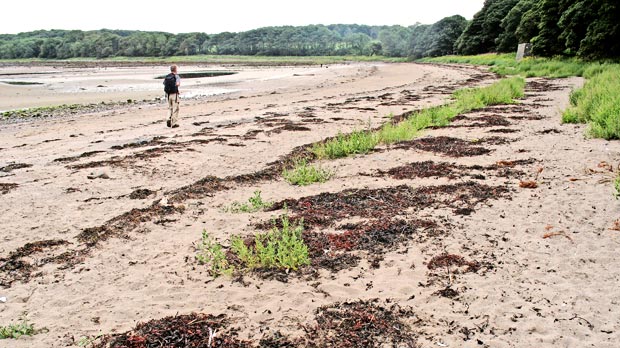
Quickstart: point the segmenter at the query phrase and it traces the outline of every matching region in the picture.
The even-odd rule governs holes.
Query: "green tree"
[[[540,22],[541,18],[541,13],[539,9],[541,4],[541,1],[532,0],[533,4],[528,4],[529,0],[520,0],[524,2],[524,7],[530,7],[523,14],[515,31],[515,35],[519,43],[527,43],[531,42],[532,38],[538,34],[538,26]]]
[[[408,53],[409,39],[411,34],[410,29],[400,26],[393,26],[385,28],[379,32],[379,39],[381,42],[384,55],[392,57],[406,57]]]
[[[620,56],[620,6],[617,1],[603,0],[593,0],[589,1],[579,0],[570,5],[567,10],[563,12],[558,25],[562,31],[560,38],[564,44],[566,54],[577,54],[584,58],[596,59],[601,58],[610,58]]]
[[[421,55],[423,57],[434,57],[452,54],[454,53],[454,45],[456,41],[461,35],[466,27],[468,22],[465,18],[459,15],[448,17],[446,17],[432,25],[424,33],[420,44],[424,50]]]
[[[430,31],[431,25],[424,25],[417,22],[414,26],[410,27],[411,34],[410,36],[409,53],[409,57],[413,59],[418,59],[424,57],[425,53],[428,49],[429,41],[426,34],[429,29]]]
[[[537,0],[520,0],[508,13],[502,20],[500,24],[501,32],[499,36],[496,40],[497,50],[501,52],[512,52],[516,50],[518,44],[521,43],[528,42],[535,34],[530,35],[529,37],[518,32],[518,29],[522,22],[522,19],[527,12],[532,9],[537,2]],[[533,25],[534,30],[537,26],[538,20]],[[531,24],[527,20],[524,24]]]
[[[483,7],[474,17],[455,44],[456,51],[460,54],[477,54],[489,52],[497,50],[496,40],[501,32],[501,23],[508,13],[516,4],[518,0],[485,0]]]
[[[540,21],[538,25],[538,34],[531,39],[533,53],[537,55],[546,56],[550,56],[562,54],[565,48],[564,43],[560,40],[561,30],[558,25],[562,15],[574,0],[543,0],[539,6],[535,7],[535,11],[540,12]]]

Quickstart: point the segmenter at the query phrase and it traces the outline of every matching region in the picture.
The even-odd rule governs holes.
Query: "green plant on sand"
[[[206,265],[208,267],[210,274],[216,277],[220,275],[231,275],[235,269],[229,264],[222,246],[214,242],[206,231],[207,230],[203,230],[202,235],[201,242],[198,246],[198,251],[196,257],[199,263]]]
[[[303,186],[318,182],[320,183],[325,182],[333,176],[333,172],[323,169],[319,167],[310,165],[306,159],[299,159],[294,161],[294,165],[292,169],[283,169],[282,175],[286,181],[293,185]]]
[[[6,326],[0,326],[0,339],[14,338],[15,339],[19,338],[22,336],[31,336],[37,333],[33,324],[28,322],[25,317],[20,319],[19,323],[10,324]]]
[[[261,195],[261,190],[255,190],[253,196],[249,198],[247,203],[233,202],[230,207],[226,208],[227,211],[234,213],[241,213],[239,212],[247,213],[251,213],[259,211],[272,206],[274,202],[264,201]]]
[[[291,225],[287,215],[285,214],[281,216],[281,229],[275,226],[267,233],[255,235],[253,241],[249,241],[238,236],[234,237],[231,242],[231,250],[248,269],[263,268],[269,269],[272,268],[290,270],[296,270],[301,266],[310,264],[308,249],[302,238],[303,226],[303,220],[296,225]]]

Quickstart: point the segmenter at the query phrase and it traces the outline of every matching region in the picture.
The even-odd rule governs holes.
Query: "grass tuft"
[[[355,131],[347,135],[340,133],[333,139],[331,139],[323,143],[314,145],[312,152],[320,159],[333,159],[345,157],[355,154],[365,154],[372,150],[377,144],[377,139],[374,133],[370,131]]]
[[[290,184],[295,185],[303,186],[315,183],[323,183],[333,176],[333,172],[314,166],[310,165],[306,159],[299,159],[294,162],[294,167],[291,169],[283,169],[282,175]]]
[[[302,238],[303,226],[303,220],[296,225],[291,225],[289,221],[288,217],[285,213],[281,218],[281,230],[275,225],[270,232],[263,234],[256,234],[252,243],[246,243],[246,240],[238,236],[233,238],[231,242],[231,250],[244,264],[248,269],[261,268],[271,269],[271,268],[296,270],[301,266],[310,264],[308,249]]]
[[[234,269],[228,262],[222,246],[219,244],[215,243],[205,230],[203,230],[201,242],[198,246],[198,251],[196,258],[199,263],[206,265],[211,275],[215,277],[222,275],[230,275],[233,273]]]
[[[234,213],[251,213],[263,210],[269,208],[273,205],[273,202],[266,201],[265,202],[261,196],[261,190],[255,191],[253,196],[249,198],[247,203],[233,202],[230,207],[226,208],[226,211]]]
[[[37,333],[33,324],[28,322],[26,318],[21,318],[20,322],[6,326],[0,326],[0,339],[6,339],[10,338],[17,339],[23,336],[31,336]]]

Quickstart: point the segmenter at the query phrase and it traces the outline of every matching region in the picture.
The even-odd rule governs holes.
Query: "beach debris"
[[[572,238],[563,231],[558,231],[556,232],[550,232],[546,233],[543,235],[543,239],[546,239],[557,236],[563,236],[568,239],[572,242],[574,242]]]
[[[416,315],[410,307],[401,307],[395,303],[388,307],[380,304],[378,299],[372,299],[367,301],[361,300],[354,302],[346,302],[323,306],[317,309],[315,318],[317,325],[313,327],[306,327],[305,331],[309,333],[305,339],[307,346],[314,347],[378,347],[417,347],[416,336],[410,327],[403,321]]]
[[[538,179],[539,175],[543,172],[544,168],[545,167],[539,167],[536,172],[535,177],[533,180],[525,181],[520,181],[519,186],[522,188],[537,188],[538,186]]]
[[[477,272],[480,268],[480,264],[476,261],[466,261],[464,257],[454,254],[445,253],[435,256],[428,262],[427,267],[430,271],[440,269],[445,270],[448,280],[446,288],[438,291],[435,294],[450,298],[458,296],[458,291],[451,289],[451,288],[455,275],[470,272]],[[465,267],[464,269],[460,269],[460,267]]]
[[[109,347],[126,348],[132,347],[212,347],[235,348],[252,346],[251,342],[239,339],[235,330],[227,327],[230,321],[224,314],[218,316],[192,313],[193,314],[171,316],[138,324],[134,329],[120,334],[103,335],[102,340],[93,346],[98,348]]]
[[[130,199],[145,199],[157,193],[154,191],[147,189],[135,189],[129,196]]]
[[[385,305],[377,299],[329,304],[318,308],[315,313],[315,324],[302,326],[306,333],[303,337],[290,338],[277,331],[261,339],[258,345],[254,342],[237,338],[238,329],[230,327],[231,320],[223,314],[217,316],[204,314],[175,315],[138,324],[133,330],[118,334],[103,335],[100,341],[92,344],[94,348],[114,347],[118,348],[157,347],[217,347],[230,348],[253,347],[275,348],[294,347],[341,347],[345,348],[364,347],[370,348],[393,347],[413,348],[418,346],[416,342],[416,335],[406,320],[416,316],[411,307],[402,307],[388,299]]]
[[[388,176],[399,180],[406,179],[436,177],[445,177],[452,179],[468,176],[474,179],[483,179],[486,177],[479,172],[493,172],[487,174],[492,174],[498,177],[511,177],[520,178],[526,175],[523,171],[513,168],[517,166],[533,164],[537,160],[531,159],[525,160],[505,161],[498,161],[496,164],[487,166],[474,165],[468,166],[445,162],[436,162],[432,161],[416,162],[393,168],[386,171],[379,170],[371,176],[379,177]]]
[[[8,173],[18,169],[27,168],[32,167],[32,164],[16,163],[11,163],[5,166],[1,167],[0,168],[0,172],[3,172]]]
[[[449,269],[451,266],[461,267],[467,266],[464,272],[476,272],[480,268],[480,264],[476,261],[466,261],[464,257],[459,255],[453,254],[446,253],[435,256],[428,262],[427,267],[430,270],[435,270],[441,268]]]
[[[427,137],[414,140],[401,142],[394,146],[395,149],[412,149],[410,148],[441,154],[452,157],[465,157],[478,156],[490,153],[492,151],[477,145],[478,145],[484,142],[481,140],[474,142],[452,137],[442,136],[437,137]]]
[[[92,172],[88,175],[87,176],[88,179],[92,179],[91,180],[100,178],[101,179],[110,179],[109,175],[104,171],[96,171]]]
[[[496,164],[499,167],[513,167],[516,165],[515,161],[503,160],[499,160],[501,161],[497,161]]]
[[[611,229],[610,227],[610,230],[620,231],[620,219],[613,221],[613,225]]]
[[[0,286],[9,288],[14,281],[22,281],[27,282],[38,268],[48,263],[61,263],[66,261],[71,256],[70,253],[62,252],[54,254],[55,250],[64,245],[70,244],[67,240],[54,239],[52,240],[44,240],[27,243],[23,246],[10,253],[7,258],[0,258]],[[38,260],[35,264],[30,263],[30,259],[34,254]]]
[[[6,303],[7,301],[7,297],[3,296],[1,297],[0,298],[0,302],[2,303]]]
[[[0,183],[0,194],[6,194],[10,192],[12,190],[18,187],[20,185],[13,183]]]
[[[607,171],[613,172],[613,166],[607,162],[606,161],[602,161],[596,166],[599,168],[603,169]]]
[[[453,289],[449,286],[446,287],[446,288],[439,290],[433,294],[448,298],[454,298],[458,296],[459,294],[459,292]]]
[[[523,188],[536,188],[538,187],[538,183],[535,181],[521,181],[519,184],[520,187]]]

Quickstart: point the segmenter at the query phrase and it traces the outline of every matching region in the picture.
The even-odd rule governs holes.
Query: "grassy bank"
[[[517,62],[514,54],[484,54],[475,56],[448,56],[423,59],[419,62],[452,63],[478,65],[482,65],[489,66],[491,71],[503,76],[512,75],[519,75],[525,77],[539,77],[558,78],[576,76],[582,76],[590,64],[577,59],[560,59],[538,58],[528,58],[521,61]]]
[[[589,134],[594,137],[608,139],[620,139],[620,64],[610,64],[608,65],[592,65],[586,69],[584,76],[588,79],[583,88],[573,91],[571,95],[571,106],[563,113],[563,122],[570,123],[589,123]]]
[[[501,75],[520,75],[526,77],[541,77],[556,78],[576,76],[582,76],[587,80],[583,88],[577,89],[571,93],[571,105],[563,114],[563,123],[589,123],[588,135],[598,138],[611,139],[620,139],[620,64],[593,62],[588,62],[576,59],[528,58],[516,63],[514,54],[488,54],[476,56],[448,56],[422,60],[422,62],[472,64],[490,66],[490,70]]]

